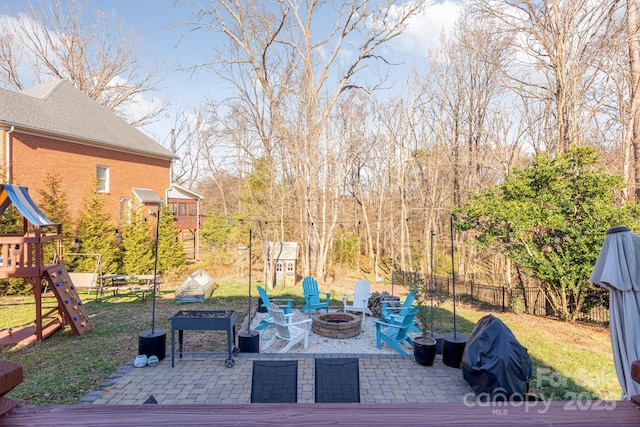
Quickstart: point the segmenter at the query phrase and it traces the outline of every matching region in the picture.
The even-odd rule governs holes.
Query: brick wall
[[[75,221],[82,209],[83,198],[95,189],[96,166],[105,166],[109,168],[109,193],[105,193],[107,211],[117,225],[119,217],[121,198],[133,199],[132,188],[152,188],[164,202],[165,192],[170,186],[170,160],[158,159],[75,143],[16,132],[12,134],[12,183],[28,187],[30,193],[36,204],[40,204],[40,193],[48,173],[54,174],[60,178],[62,190],[66,195],[69,210]],[[2,145],[7,143],[3,138]]]

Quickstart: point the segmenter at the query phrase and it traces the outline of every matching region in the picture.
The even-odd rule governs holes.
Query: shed
[[[265,249],[265,282],[271,288],[278,284],[293,285],[297,282],[297,266],[299,250],[299,246],[298,242],[267,242]]]

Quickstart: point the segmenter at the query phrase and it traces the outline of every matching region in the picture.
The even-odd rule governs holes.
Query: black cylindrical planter
[[[260,341],[260,337],[259,332],[255,331],[243,331],[238,334],[238,343],[239,349],[241,353],[259,353]]]
[[[436,346],[437,344],[435,339],[418,337],[414,339],[413,350],[414,357],[417,363],[424,366],[432,366],[434,360],[436,355]]]
[[[436,340],[436,354],[440,354],[441,355],[443,351],[442,349],[443,345],[443,334],[437,333],[432,333],[428,336]]]
[[[445,334],[443,341],[443,351],[442,355],[444,364],[451,367],[459,369],[467,339],[465,335],[457,334],[455,336],[452,334]]]
[[[262,313],[266,313],[267,311],[266,307],[263,306],[264,303],[261,297],[259,297],[258,302],[258,306],[256,310],[257,312]]]
[[[164,330],[156,329],[155,331],[149,330],[142,331],[139,335],[139,349],[138,354],[142,354],[148,357],[152,356],[156,356],[159,360],[163,360],[165,358],[166,344],[166,331]]]

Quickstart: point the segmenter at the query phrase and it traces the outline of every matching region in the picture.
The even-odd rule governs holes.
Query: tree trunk
[[[640,78],[640,40],[638,34],[638,5],[637,0],[627,0],[627,27],[629,43],[630,84],[630,116],[632,132],[631,143],[634,156],[634,189],[636,200],[640,200],[640,94],[639,90]]]

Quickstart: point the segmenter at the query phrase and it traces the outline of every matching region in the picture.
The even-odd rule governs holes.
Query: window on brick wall
[[[103,193],[109,192],[109,168],[105,166],[96,166],[96,178],[97,186],[96,191]]]

